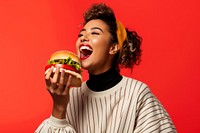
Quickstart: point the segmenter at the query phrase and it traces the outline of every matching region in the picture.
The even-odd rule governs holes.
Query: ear
[[[116,54],[119,50],[120,48],[118,43],[115,43],[110,47],[109,54],[113,55],[111,54]]]

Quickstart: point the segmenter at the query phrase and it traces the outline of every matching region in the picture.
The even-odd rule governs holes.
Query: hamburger
[[[82,81],[81,68],[80,61],[78,57],[75,53],[65,50],[61,50],[52,54],[49,60],[48,59],[48,64],[45,68],[45,74],[47,73],[49,69],[53,66],[55,67],[58,66],[64,70],[65,72],[65,79],[64,83],[66,84],[68,80],[69,75],[72,75],[73,77],[71,82],[71,86],[77,87],[81,86]],[[56,70],[56,68],[54,68],[53,71],[54,73]]]

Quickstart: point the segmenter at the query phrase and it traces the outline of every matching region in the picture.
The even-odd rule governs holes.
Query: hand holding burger
[[[65,72],[65,79],[66,79],[65,83],[67,83],[67,82],[69,75],[71,75],[73,76],[73,80],[71,82],[71,86],[77,87],[81,86],[82,80],[81,70],[80,61],[77,55],[69,51],[65,50],[61,50],[52,54],[48,62],[48,64],[45,68],[45,74],[47,73],[49,69],[53,66],[55,67],[58,66],[64,70]],[[53,71],[54,73],[56,70],[56,68],[54,68]]]

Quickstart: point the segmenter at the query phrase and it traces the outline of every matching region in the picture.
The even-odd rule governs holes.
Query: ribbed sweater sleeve
[[[151,92],[149,88],[145,85],[147,87],[141,87],[138,94],[137,101],[136,120],[136,124],[135,126],[134,133],[148,133],[152,132],[159,133],[165,133],[172,132],[172,133],[176,132],[176,130],[172,122],[170,117],[165,109],[158,99]]]
[[[52,116],[49,116],[51,117],[43,121],[40,125],[36,130],[35,133],[76,133],[76,132],[73,128],[72,126],[67,123],[66,119],[58,119]]]

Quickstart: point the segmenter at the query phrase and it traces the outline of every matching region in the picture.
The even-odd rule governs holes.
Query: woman
[[[65,133],[63,132],[78,133],[127,133],[132,132],[136,133],[163,132],[177,132],[168,114],[161,104],[151,92],[146,84],[134,79],[120,75],[119,71],[121,67],[130,68],[132,69],[134,65],[140,64],[141,51],[140,47],[141,43],[141,39],[136,32],[132,32],[125,28],[115,17],[113,10],[104,4],[94,4],[84,15],[84,27],[80,32],[76,44],[77,53],[81,61],[82,68],[88,70],[89,78],[86,82],[83,82],[81,87],[70,89],[70,82],[73,77],[69,77],[67,85],[63,85],[64,77],[64,71],[61,72],[61,76],[59,76],[60,69],[58,66],[52,79],[51,76],[53,67],[45,76],[47,88],[53,99],[53,108],[52,115],[41,124],[35,132],[56,132]]]

